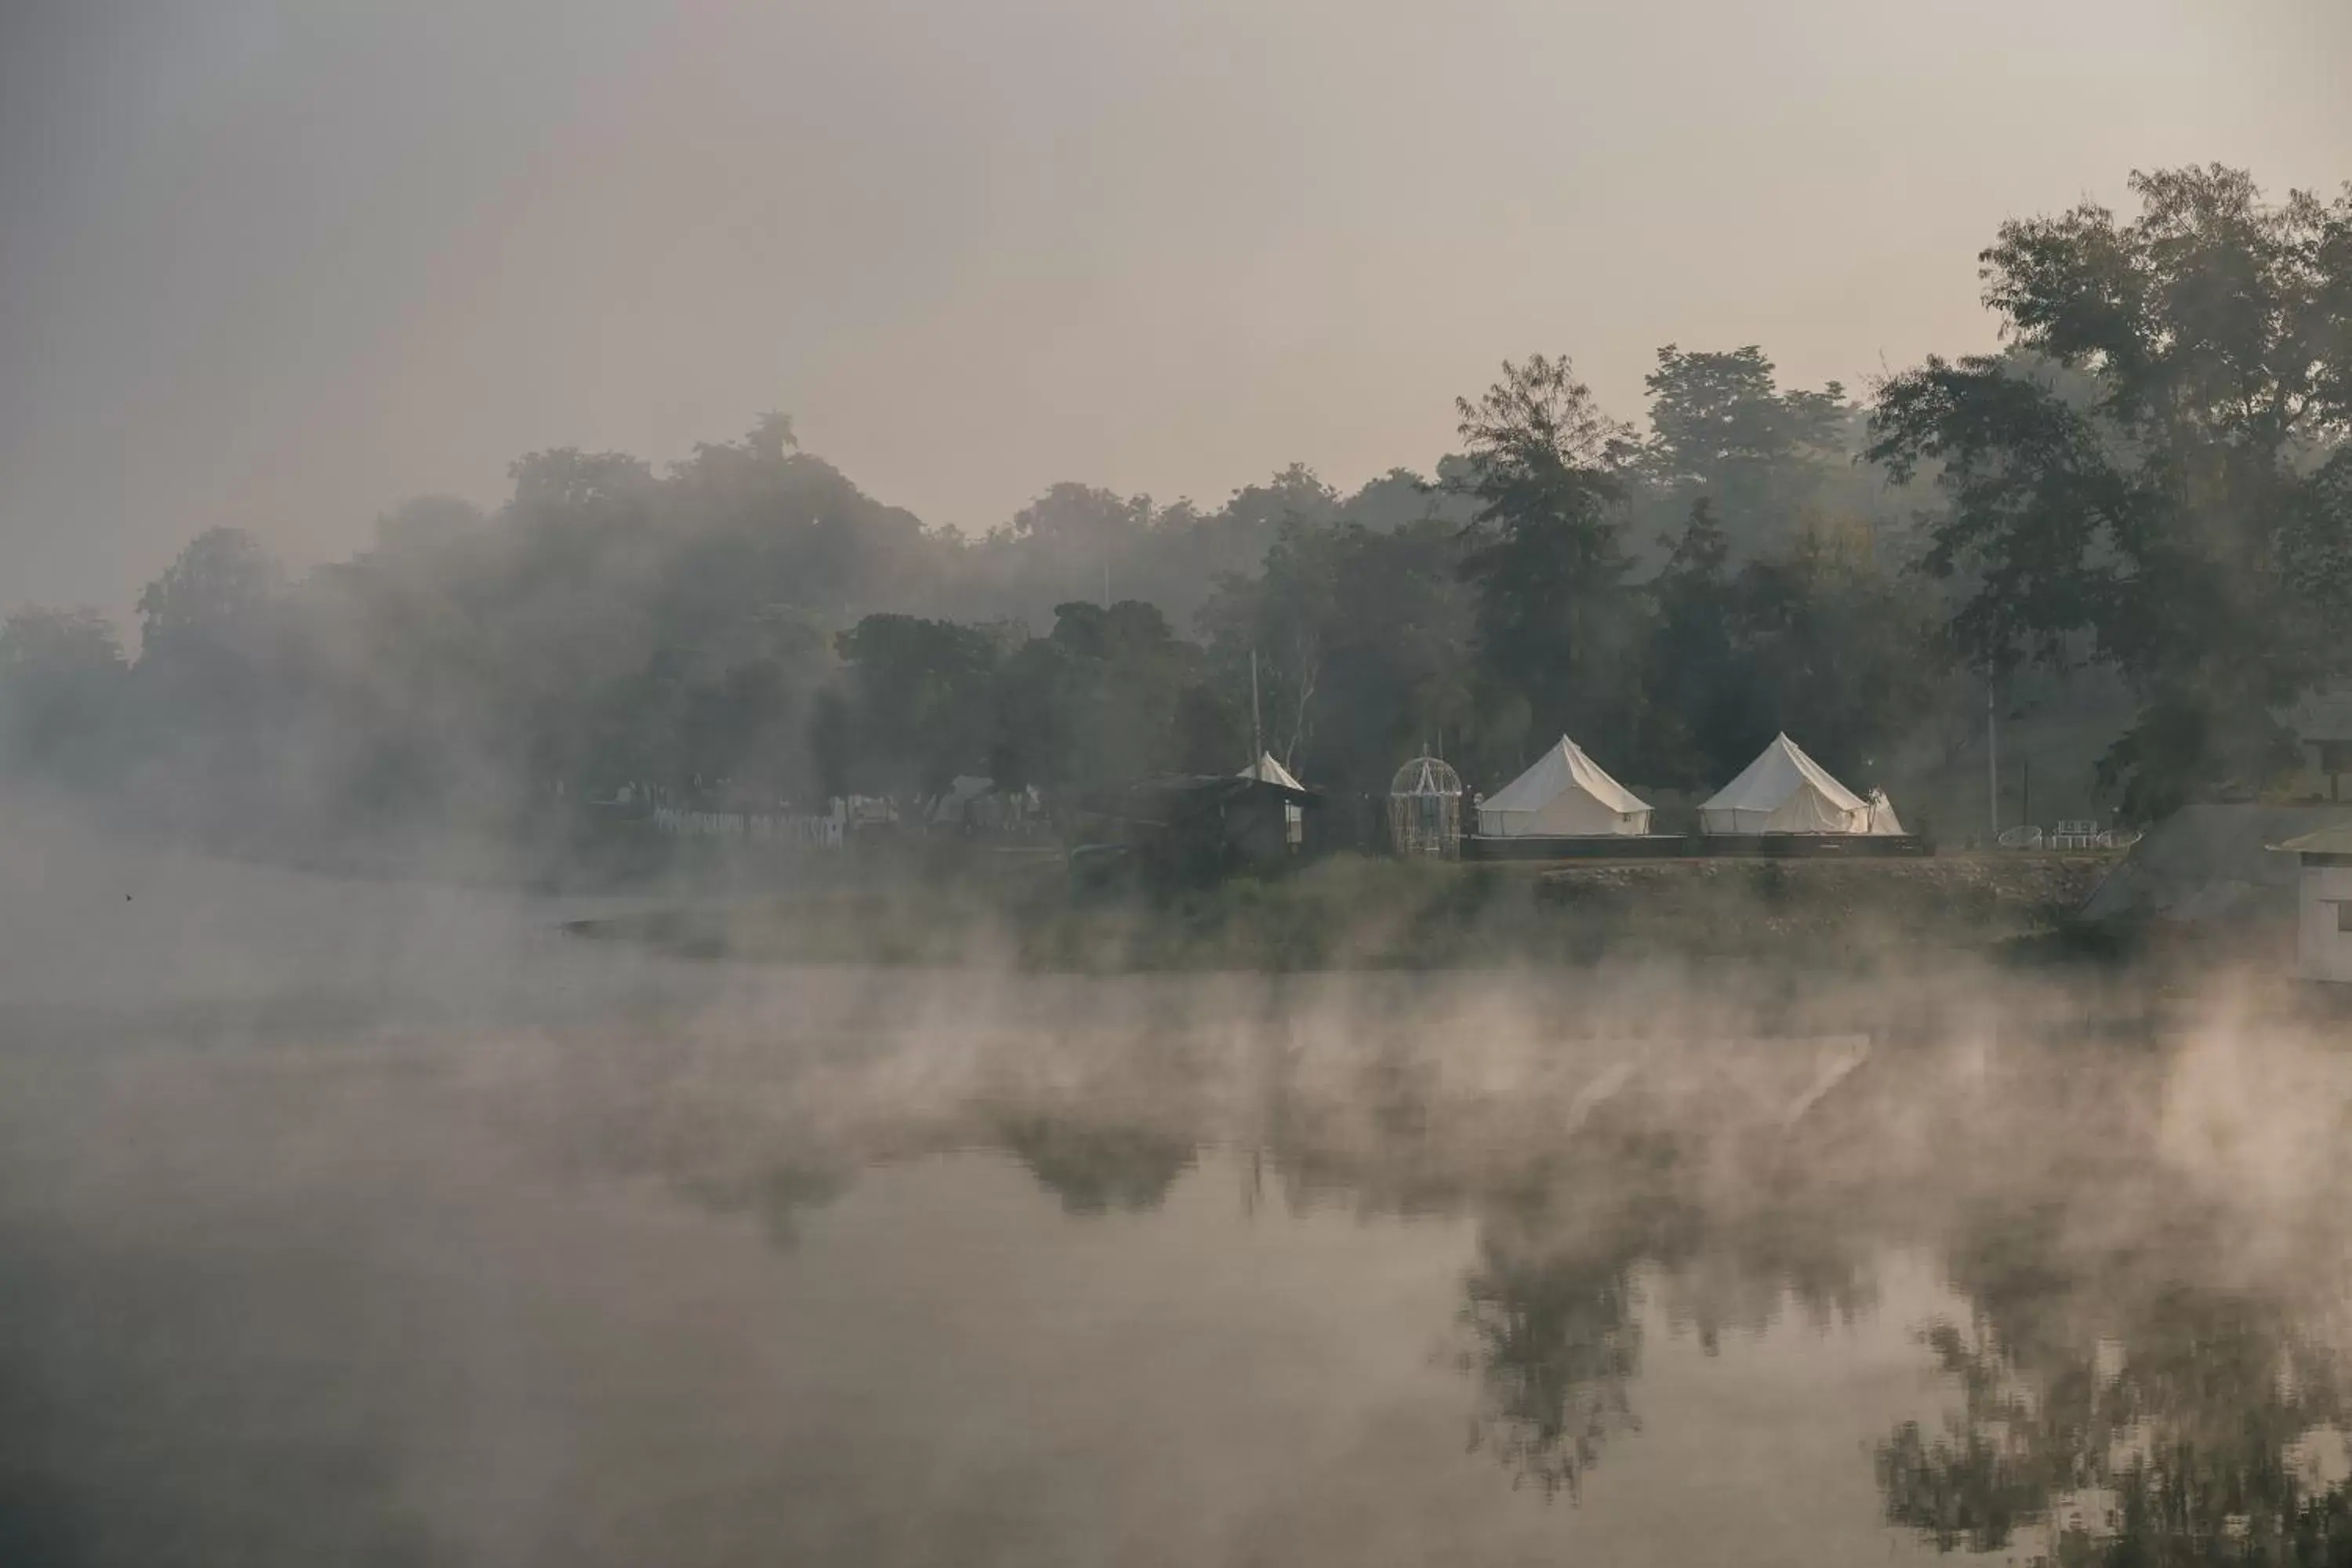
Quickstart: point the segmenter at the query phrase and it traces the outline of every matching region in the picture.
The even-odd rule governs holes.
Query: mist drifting
[[[2338,817],[2352,657],[2352,15],[2335,3],[1584,7],[1284,4],[341,6],[96,0],[0,16],[0,1565],[1706,1563],[2342,1563],[2352,1542],[2347,1077],[2338,999],[2292,979],[2286,859],[2211,868],[2160,918],[2084,919],[2123,841],[2189,807]],[[1568,739],[1637,797],[1646,842],[1484,863],[1393,852],[1391,781],[1425,756],[1478,860],[1479,804]],[[1709,844],[1700,805],[1780,735],[1906,826],[1879,842]]]

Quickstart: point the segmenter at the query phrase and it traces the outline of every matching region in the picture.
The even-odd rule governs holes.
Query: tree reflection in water
[[[2213,1223],[2167,1224],[2088,1257],[2057,1210],[1987,1221],[1952,1248],[1953,1279],[1976,1308],[1971,1324],[1934,1323],[1921,1335],[1939,1368],[1958,1383],[1963,1407],[1937,1435],[1906,1422],[1879,1447],[1876,1463],[1889,1522],[1918,1531],[1942,1550],[2007,1551],[2038,1539],[2036,1561],[2071,1565],[2163,1563],[2352,1564],[2352,1506],[2342,1477],[2313,1473],[2312,1437],[2333,1431],[2343,1415],[2337,1362],[2277,1294],[2181,1281],[2173,1271],[2217,1255],[2225,1242]]]
[[[2165,1143],[2167,1061],[2144,1050],[2083,1051],[2018,1047],[1978,1101],[1957,1108],[1931,1052],[1901,1058],[1850,1083],[1814,1123],[1788,1128],[1755,1113],[1770,1097],[1723,1091],[1727,1075],[1690,1059],[1616,1098],[1524,1173],[1519,1192],[1471,1197],[1482,1237],[1463,1312],[1481,1397],[1475,1442],[1549,1492],[1575,1494],[1611,1441],[1639,1428],[1643,1326],[1690,1329],[1711,1354],[1724,1334],[1760,1329],[1791,1303],[1819,1321],[1850,1318],[1871,1300],[1871,1260],[1892,1246],[1929,1249],[1969,1307],[1966,1322],[1929,1325],[1921,1339],[1963,1406],[1946,1431],[1899,1426],[1875,1455],[1886,1519],[1947,1550],[2018,1552],[2063,1564],[2205,1562],[2352,1564],[2344,1468],[2314,1463],[2343,1416],[2333,1281],[2347,1277],[2344,1227],[2324,1196],[2265,1189],[2200,1147]]]
[[[2345,1175],[2345,1085],[2333,1054],[2275,1039],[2254,1052],[2222,1032],[2158,1050],[2017,1050],[2004,1091],[1958,1129],[1941,1154],[1955,1175],[1948,1222],[1928,1208],[1919,1233],[1945,1258],[1949,1285],[1969,1303],[1968,1321],[1928,1324],[1922,1342],[1956,1385],[1961,1408],[1937,1432],[1898,1426],[1875,1456],[1887,1519],[1948,1550],[2001,1551],[2022,1560],[2067,1564],[2206,1563],[2352,1564],[2343,1459],[2342,1298],[2347,1237],[2335,1194]]]
[[[1515,1173],[1517,1185],[1472,1199],[1480,1227],[1479,1258],[1465,1280],[1463,1365],[1480,1384],[1470,1446],[1496,1456],[1518,1483],[1574,1499],[1610,1441],[1642,1426],[1633,1386],[1640,1374],[1647,1322],[1689,1332],[1712,1357],[1727,1336],[1762,1334],[1792,1306],[1819,1323],[1852,1318],[1872,1297],[1867,1267],[1844,1229],[1828,1220],[1841,1205],[1808,1206],[1841,1184],[1826,1178],[1804,1204],[1791,1204],[1786,1168],[1793,1146],[1778,1135],[1757,1137],[1758,1110],[1776,1099],[1700,1073],[1683,1072],[1662,1088],[1633,1084]]]
[[[1628,1260],[1622,1258],[1512,1258],[1488,1240],[1467,1282],[1464,1318],[1476,1346],[1465,1362],[1482,1375],[1486,1401],[1472,1424],[1471,1447],[1492,1450],[1513,1471],[1514,1482],[1532,1479],[1548,1495],[1565,1490],[1572,1496],[1612,1434],[1639,1426],[1628,1392],[1639,1367],[1643,1332]]]
[[[1091,1126],[1076,1120],[1036,1117],[1008,1121],[1000,1130],[1002,1143],[1043,1185],[1060,1198],[1066,1213],[1096,1215],[1115,1210],[1138,1214],[1158,1207],[1177,1178],[1195,1162],[1193,1143],[1146,1129],[1122,1126]]]
[[[503,1104],[572,1158],[665,1179],[703,1203],[764,1215],[775,1237],[869,1164],[987,1144],[1006,1150],[1076,1216],[1156,1209],[1204,1144],[1247,1153],[1244,1214],[1270,1168],[1296,1205],[1339,1198],[1365,1213],[1444,1212],[1475,1223],[1477,1246],[1458,1296],[1459,1364],[1472,1380],[1472,1444],[1547,1494],[1577,1496],[1610,1448],[1639,1433],[1648,1341],[1685,1330],[1709,1355],[1798,1311],[1826,1327],[1872,1307],[1877,1261],[1897,1251],[1941,1258],[1958,1319],[1924,1330],[1922,1368],[1948,1377],[1958,1410],[1948,1425],[1895,1426],[1874,1451],[1885,1520],[1940,1547],[2066,1563],[2352,1563],[2352,1516],[2341,1462],[2315,1467],[2311,1455],[2340,1420],[2337,1323],[2352,1248],[2334,1196],[2352,1177],[2341,1057],[2287,1039],[2253,1053],[2058,1029],[2059,1005],[2032,998],[2031,1024],[1997,1038],[1905,1025],[1857,1054],[1845,1036],[1571,1038],[1441,989],[1267,1001],[1221,1017],[1063,1036],[1009,1026],[936,1059],[921,1029],[869,1048],[849,1003],[838,1006],[844,1047],[786,1052],[716,1034],[529,1057]]]
[[[1633,1386],[1640,1374],[1648,1321],[1690,1333],[1705,1354],[1717,1355],[1727,1336],[1759,1336],[1792,1309],[1817,1324],[1853,1320],[1872,1297],[1864,1262],[1827,1228],[1752,1220],[1744,1210],[1711,1211],[1668,1190],[1631,1188],[1595,1167],[1537,1205],[1518,1198],[1489,1207],[1481,1215],[1479,1256],[1465,1280],[1463,1369],[1475,1374],[1481,1389],[1470,1444],[1498,1458],[1520,1481],[1573,1499],[1611,1438],[1641,1429]]]

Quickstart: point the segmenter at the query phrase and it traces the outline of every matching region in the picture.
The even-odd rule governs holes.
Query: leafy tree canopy
[[[1932,467],[1949,505],[1934,529],[1928,567],[1968,585],[1953,629],[1975,663],[1997,673],[2025,656],[2061,661],[2081,643],[2121,669],[2142,699],[2142,716],[2105,763],[2134,810],[2159,814],[2204,785],[2267,776],[2286,754],[2271,711],[2342,665],[2352,460],[2341,445],[2352,432],[2352,193],[2330,205],[2300,191],[2270,204],[2247,174],[2213,165],[2134,175],[2141,213],[2127,222],[2098,205],[2006,225],[1981,259],[1986,299],[2018,353],[1930,360],[1880,389],[1870,452],[1901,479]],[[2025,355],[2081,374],[2088,393],[2079,396]]]

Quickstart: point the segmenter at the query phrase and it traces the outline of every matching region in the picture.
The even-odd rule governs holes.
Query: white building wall
[[[2352,867],[2313,865],[2306,859],[2300,873],[2298,970],[2304,979],[2352,984],[2352,932],[2339,929],[2346,922],[2342,907],[2352,904]]]

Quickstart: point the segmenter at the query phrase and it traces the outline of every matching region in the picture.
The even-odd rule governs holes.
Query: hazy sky
[[[2352,0],[837,0],[835,5],[466,0],[0,0],[0,601],[90,600],[119,609],[191,533],[218,522],[248,526],[299,563],[344,554],[387,505],[434,489],[497,501],[512,457],[548,445],[617,447],[665,461],[778,407],[862,485],[934,521],[982,530],[1059,478],[1210,502],[1296,458],[1342,486],[1447,448],[1453,395],[1479,388],[1504,354],[1565,350],[1619,413],[1634,418],[1654,348],[1762,342],[1793,380],[1864,382],[1885,365],[1988,343],[1973,259],[2001,217],[2122,195],[2129,169],[2195,161],[2241,163],[2274,188],[2352,180]]]

